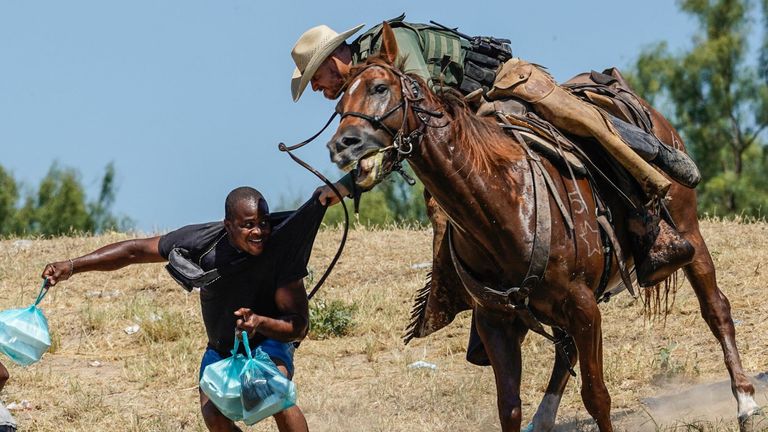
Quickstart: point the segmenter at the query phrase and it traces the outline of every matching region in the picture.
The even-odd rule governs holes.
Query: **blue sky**
[[[274,206],[308,196],[320,182],[276,149],[281,140],[291,145],[315,133],[324,123],[335,105],[308,90],[297,104],[290,98],[291,48],[303,31],[322,22],[340,32],[362,22],[370,26],[405,11],[410,22],[427,22],[432,19],[468,33],[510,38],[515,55],[546,66],[560,82],[579,72],[615,66],[627,68],[642,48],[665,39],[674,50],[689,46],[695,22],[678,11],[673,0],[651,0],[640,2],[593,1],[481,2],[446,8],[447,2],[411,1],[363,2],[338,1],[295,2],[164,0],[101,1],[36,1],[0,0],[0,164],[28,187],[36,186],[53,161],[79,170],[90,197],[95,197],[106,164],[114,162],[119,177],[115,212],[134,218],[140,231],[151,232],[222,218],[224,197],[234,186],[251,185],[260,189]],[[327,133],[299,154],[327,174],[337,175],[323,146],[331,132]]]

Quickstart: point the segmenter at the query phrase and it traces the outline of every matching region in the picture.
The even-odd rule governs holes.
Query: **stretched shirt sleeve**
[[[173,248],[182,248],[188,250],[191,254],[196,255],[200,249],[212,243],[222,231],[223,227],[223,222],[209,222],[211,223],[189,225],[170,232],[160,237],[158,248],[160,254],[163,258],[168,259],[170,253]]]
[[[337,183],[339,183],[345,187],[349,192],[353,191],[354,185],[354,181],[351,173],[346,173],[344,176],[339,179]]]
[[[277,268],[276,281],[278,286],[303,278],[308,274],[307,267],[316,235],[320,227],[326,208],[318,202],[317,195],[314,196],[274,229],[272,241],[279,245],[281,251]]]

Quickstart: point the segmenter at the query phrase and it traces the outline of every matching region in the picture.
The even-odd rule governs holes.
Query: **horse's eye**
[[[374,87],[374,92],[377,94],[382,94],[387,92],[388,90],[388,86],[384,84],[379,84]]]

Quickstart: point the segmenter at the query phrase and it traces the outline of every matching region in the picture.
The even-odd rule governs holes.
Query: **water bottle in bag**
[[[248,348],[247,337],[243,337],[248,358],[244,366],[240,378],[241,388],[241,397],[243,409],[243,421],[248,425],[252,425],[266,418],[295,405],[296,397],[295,384],[283,375],[265,352],[259,348],[254,349],[252,353]]]
[[[48,291],[47,280],[44,280],[36,300],[31,306],[24,308],[7,310],[0,312],[0,351],[7,355],[11,360],[20,365],[27,366],[40,360],[43,354],[50,348],[51,342],[47,319],[37,306]]]

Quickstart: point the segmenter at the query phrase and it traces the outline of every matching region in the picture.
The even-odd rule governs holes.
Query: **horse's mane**
[[[488,173],[493,171],[495,167],[519,158],[522,153],[521,147],[499,127],[494,118],[490,117],[478,117],[467,104],[462,94],[457,91],[448,89],[437,95],[430,91],[426,93],[435,97],[452,118],[452,126],[455,133],[454,139],[460,148],[465,149],[470,169]]]
[[[418,82],[424,92],[425,99],[434,105],[438,105],[451,116],[451,126],[454,132],[454,140],[460,148],[466,150],[467,164],[470,171],[492,172],[494,168],[511,160],[518,159],[523,151],[498,125],[491,117],[483,118],[477,117],[472,109],[467,105],[462,94],[457,91],[450,89],[441,90],[439,94],[434,93],[421,77],[415,74],[407,74]],[[362,69],[373,64],[389,67],[393,66],[402,71],[404,59],[399,60],[395,65],[389,65],[380,55],[373,55],[364,62],[352,67],[345,87],[349,85]]]

